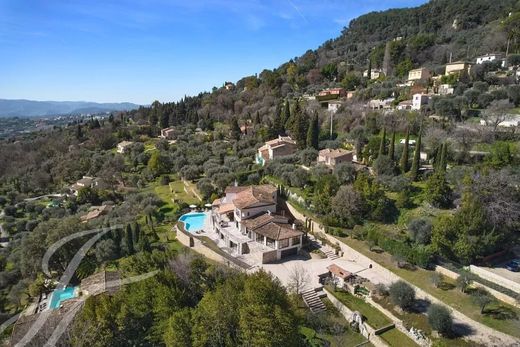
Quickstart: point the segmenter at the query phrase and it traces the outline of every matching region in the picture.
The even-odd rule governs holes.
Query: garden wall
[[[484,279],[495,283],[511,290],[519,294],[520,294],[520,284],[505,278],[499,275],[480,267],[474,265],[470,265],[469,268],[472,273],[476,274]]]

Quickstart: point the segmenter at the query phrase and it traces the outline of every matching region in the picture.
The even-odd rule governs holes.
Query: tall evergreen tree
[[[445,141],[441,146],[440,154],[440,158],[437,169],[440,172],[446,172],[447,164],[447,144]]]
[[[81,140],[83,137],[82,127],[81,124],[78,124],[76,130],[76,139]]]
[[[241,131],[239,126],[237,117],[235,116],[233,116],[230,121],[230,134],[231,138],[237,141],[239,140],[241,135]]]
[[[409,149],[409,130],[407,127],[405,142],[402,154],[400,161],[400,167],[401,171],[403,174],[407,172],[408,172]]]
[[[420,156],[421,146],[422,130],[422,126],[419,131],[418,137],[416,143],[412,165],[410,176],[413,181],[416,181],[418,178],[420,166]]]
[[[160,121],[160,127],[163,129],[168,127],[169,125],[169,117],[168,113],[163,110],[162,110],[160,114],[160,118],[159,123]]]
[[[285,103],[284,104],[284,110],[282,114],[282,123],[284,127],[284,129],[287,129],[289,120],[290,120],[291,116],[290,104],[289,99],[286,99]]]
[[[379,157],[386,154],[386,129],[384,126],[382,132],[382,137],[380,143],[379,149],[378,156]]]
[[[125,237],[124,237],[126,252],[127,250],[128,254],[133,254],[135,251],[133,237],[133,232],[132,228],[130,224],[127,224],[125,232]]]
[[[318,150],[319,146],[319,123],[318,114],[315,112],[311,120],[310,121],[310,125],[307,134],[307,146],[315,149]]]
[[[254,124],[257,125],[261,124],[261,119],[259,111],[258,110],[255,114],[254,120]]]
[[[297,146],[301,149],[307,148],[306,147],[307,134],[309,123],[308,118],[304,111],[301,108],[300,102],[296,101],[292,116],[292,124],[291,131],[294,138],[293,139],[297,142]]]
[[[278,104],[275,110],[274,118],[272,127],[272,131],[276,136],[281,135],[285,133],[285,123],[283,114],[279,105]]]
[[[133,233],[133,245],[137,245],[140,239],[141,233],[141,231],[139,223],[135,223],[133,229],[132,227]]]
[[[396,135],[395,131],[396,130],[392,131],[392,135],[389,152],[389,156],[391,160],[395,160],[395,141]]]
[[[367,76],[369,80],[371,79],[372,75],[372,62],[370,58],[369,57],[368,61]]]

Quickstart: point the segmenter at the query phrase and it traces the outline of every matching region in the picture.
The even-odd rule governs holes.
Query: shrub
[[[443,283],[444,279],[443,275],[441,273],[435,272],[434,272],[431,277],[431,281],[433,285],[437,288]]]
[[[168,175],[164,175],[162,176],[161,176],[160,180],[160,184],[163,185],[168,185],[170,182],[170,176]]]
[[[413,304],[415,300],[415,290],[407,283],[403,281],[399,280],[399,281],[392,283],[389,288],[389,294],[392,302],[403,309],[409,309]]]
[[[428,317],[428,321],[433,330],[435,330],[442,334],[450,333],[452,327],[453,321],[450,310],[442,305],[436,304],[432,304],[428,309],[427,313]]]
[[[432,224],[430,220],[426,218],[419,218],[411,221],[408,226],[408,232],[411,239],[417,243],[422,244],[426,244],[430,243],[432,232]]]
[[[486,306],[492,302],[493,298],[490,293],[486,290],[482,288],[477,288],[472,294],[472,301],[478,305],[480,309],[480,313],[483,314]]]
[[[388,296],[389,294],[389,293],[388,289],[386,285],[382,283],[379,283],[375,285],[374,291],[376,295],[381,296]]]

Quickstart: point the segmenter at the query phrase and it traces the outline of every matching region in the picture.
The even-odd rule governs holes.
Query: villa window
[[[296,237],[292,238],[292,245],[296,245],[300,244],[300,237]]]
[[[289,246],[289,239],[282,239],[284,240],[279,240],[278,245],[280,246],[277,248],[282,249],[280,248],[285,248]]]
[[[256,234],[256,241],[260,243],[263,243],[264,241],[264,236],[259,234]]]
[[[267,237],[267,242],[266,242],[268,247],[273,248],[275,247],[275,240],[268,238]]]

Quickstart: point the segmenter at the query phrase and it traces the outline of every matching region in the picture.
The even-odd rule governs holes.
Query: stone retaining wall
[[[480,267],[474,265],[470,265],[469,268],[470,272],[474,273],[482,278],[495,283],[511,290],[515,292],[520,294],[520,284],[510,280],[492,272]]]

